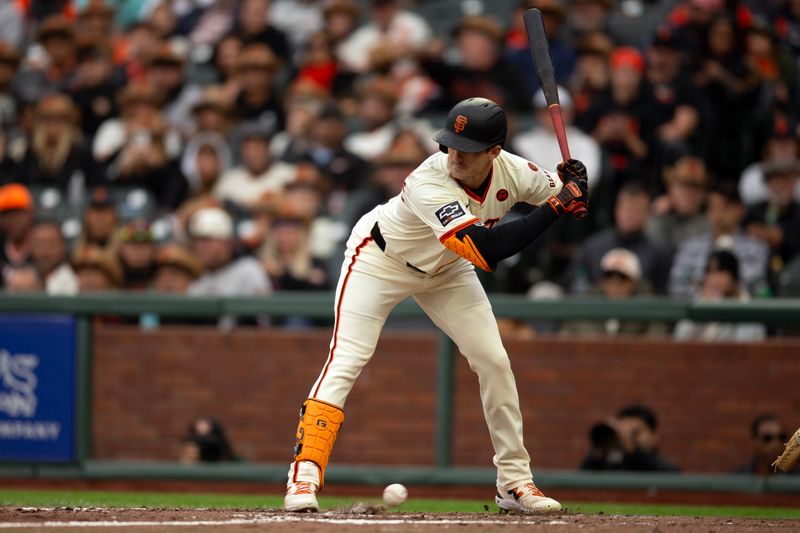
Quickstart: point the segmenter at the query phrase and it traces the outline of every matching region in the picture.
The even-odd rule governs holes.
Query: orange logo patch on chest
[[[458,115],[455,120],[454,125],[454,130],[457,134],[463,132],[466,127],[468,120],[464,115]]]
[[[508,191],[505,189],[501,189],[497,191],[496,195],[496,199],[501,202],[507,200],[507,199],[509,195]]]

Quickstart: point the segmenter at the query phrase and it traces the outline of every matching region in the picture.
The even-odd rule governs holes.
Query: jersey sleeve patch
[[[458,218],[465,215],[465,210],[458,201],[454,201],[445,205],[436,211],[435,214],[438,219],[444,228],[450,223]]]

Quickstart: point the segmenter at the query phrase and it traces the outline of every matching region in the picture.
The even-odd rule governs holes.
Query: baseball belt
[[[392,252],[386,250],[386,242],[381,233],[378,223],[376,221],[370,232],[370,234],[377,245],[383,253],[392,259],[401,263],[405,263],[407,267],[419,273],[426,274],[423,270],[415,267]]]

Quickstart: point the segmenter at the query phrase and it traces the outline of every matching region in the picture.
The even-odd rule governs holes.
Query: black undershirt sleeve
[[[469,236],[477,249],[493,270],[500,260],[507,258],[524,249],[543,233],[558,217],[554,211],[545,205],[538,208],[523,217],[508,221],[489,228],[477,223],[460,230],[455,234],[458,239],[463,240],[465,236]]]

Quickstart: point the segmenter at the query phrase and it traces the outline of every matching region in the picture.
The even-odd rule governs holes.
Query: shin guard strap
[[[317,465],[320,471],[320,487],[324,486],[324,474],[335,441],[344,418],[344,412],[337,406],[315,399],[308,399],[303,405],[296,435],[295,461],[310,461]]]

